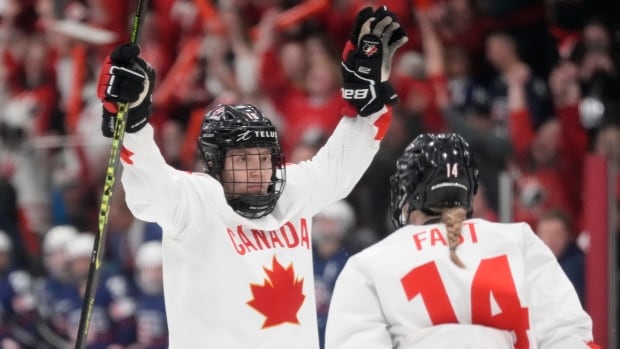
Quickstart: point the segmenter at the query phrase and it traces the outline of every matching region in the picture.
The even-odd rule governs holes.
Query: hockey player
[[[91,315],[90,329],[86,341],[86,349],[107,349],[130,344],[134,341],[135,333],[133,318],[135,307],[135,303],[132,297],[130,285],[123,275],[114,271],[105,270],[107,266],[103,266],[97,288]],[[90,233],[80,233],[67,244],[67,249],[69,268],[73,282],[72,291],[68,298],[63,300],[66,304],[65,311],[67,334],[73,341],[78,332],[79,322],[82,310],[83,298],[90,260],[94,243],[94,235]]]
[[[503,224],[477,219],[466,219],[472,214],[472,201],[477,189],[478,171],[467,143],[457,134],[422,134],[411,143],[397,162],[396,171],[391,180],[391,214],[397,230],[389,236],[350,258],[338,278],[330,307],[326,336],[326,349],[372,348],[461,349],[485,348],[506,349],[584,348],[592,347],[592,320],[581,307],[575,290],[550,251],[525,223]]]
[[[313,219],[312,239],[313,259],[313,264],[317,310],[317,318],[319,333],[320,348],[324,348],[324,340],[325,328],[329,310],[329,304],[336,279],[345,264],[350,252],[345,242],[348,233],[350,233],[355,223],[355,213],[352,206],[344,199],[333,203],[316,214]]]
[[[135,280],[138,290],[136,297],[136,309],[135,313],[136,331],[136,347],[147,349],[164,349],[168,348],[168,331],[166,321],[165,304],[163,290],[162,273],[162,247],[160,241],[149,241],[144,243],[138,248],[135,260],[136,270]]]
[[[32,278],[25,270],[15,269],[13,263],[13,244],[8,234],[0,229],[0,348],[29,348],[37,346],[36,323],[38,320]]]
[[[190,348],[283,348],[318,349],[310,230],[312,215],[349,193],[367,168],[377,151],[391,117],[386,105],[397,101],[388,81],[393,53],[408,39],[394,16],[383,7],[374,12],[370,7],[360,12],[343,55],[343,96],[351,105],[343,111],[345,115],[327,143],[311,161],[285,166],[275,127],[257,108],[249,105],[221,105],[207,112],[198,141],[207,173],[189,173],[177,170],[166,164],[153,139],[153,128],[148,123],[150,99],[154,82],[153,70],[138,56],[139,50],[135,45],[118,47],[106,61],[99,77],[99,95],[104,103],[102,132],[106,136],[112,136],[118,101],[130,102],[122,155],[123,170],[122,180],[128,206],[136,218],[159,223],[163,229],[164,291],[171,349]]]
[[[45,339],[56,347],[69,347],[67,332],[66,314],[70,306],[74,290],[69,269],[69,257],[66,246],[78,236],[78,231],[73,225],[58,225],[53,227],[45,234],[43,242],[43,261],[47,274],[38,280],[35,286],[37,298],[37,305],[42,322],[39,326],[41,334]]]

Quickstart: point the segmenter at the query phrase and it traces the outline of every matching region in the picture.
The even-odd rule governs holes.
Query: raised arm
[[[113,137],[118,102],[129,102],[129,110],[126,123],[126,132],[120,157],[123,165],[122,181],[126,194],[127,203],[133,215],[143,220],[158,223],[169,232],[181,232],[189,220],[185,217],[192,210],[199,206],[200,197],[197,193],[204,191],[191,187],[203,182],[217,190],[218,183],[207,176],[186,173],[173,168],[166,163],[153,138],[153,129],[148,122],[151,105],[151,97],[155,80],[155,73],[148,63],[139,57],[140,50],[137,44],[118,46],[106,59],[101,69],[98,84],[98,97],[102,100],[103,106],[101,129],[104,137]]]
[[[325,204],[345,197],[353,189],[372,161],[389,126],[391,118],[391,105],[397,102],[398,98],[389,81],[393,55],[407,40],[405,32],[400,26],[395,15],[384,6],[374,11],[369,7],[360,11],[343,52],[342,71],[343,81],[342,96],[348,102],[342,112],[345,116],[341,121],[325,145],[312,160],[289,168],[289,183],[295,182],[297,177],[301,183],[313,183],[314,194],[307,198],[314,201],[313,206],[318,209]]]
[[[509,140],[488,132],[488,130],[474,127],[461,111],[455,108],[449,90],[445,73],[444,54],[444,48],[435,24],[432,19],[431,10],[427,8],[417,8],[415,14],[422,41],[422,45],[425,57],[425,71],[433,89],[437,105],[440,109],[443,119],[451,130],[461,135],[474,147],[484,152],[486,158],[496,160],[498,164],[502,164],[505,160],[507,154],[512,151]]]

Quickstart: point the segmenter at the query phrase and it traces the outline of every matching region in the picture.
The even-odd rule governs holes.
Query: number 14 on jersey
[[[521,306],[506,255],[482,260],[475,273],[471,285],[471,323],[515,332],[516,338],[515,349],[529,349],[527,331],[530,327],[528,308]],[[459,322],[438,270],[435,262],[433,261],[417,267],[408,272],[401,280],[402,286],[409,301],[418,296],[422,297],[423,302],[433,325]],[[502,311],[494,315],[491,306],[491,296]]]

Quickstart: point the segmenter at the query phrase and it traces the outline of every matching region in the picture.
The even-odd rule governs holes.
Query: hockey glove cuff
[[[101,129],[104,137],[113,137],[118,110],[118,103],[128,103],[128,112],[126,126],[126,132],[133,133],[143,128],[146,124],[151,112],[151,98],[155,81],[155,73],[151,66],[137,55],[141,52],[136,44],[119,46],[105,60],[99,75],[97,93],[103,104],[103,109]]]

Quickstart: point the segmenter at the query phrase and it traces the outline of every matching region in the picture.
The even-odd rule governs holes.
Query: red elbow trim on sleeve
[[[358,112],[356,108],[350,104],[348,103],[347,102],[343,108],[342,107],[341,114],[344,116],[349,117],[353,117],[357,116]]]
[[[588,342],[587,345],[592,349],[602,349],[601,347],[593,342]]]
[[[377,132],[375,136],[375,140],[382,140],[387,132],[389,128],[391,122],[392,116],[392,108],[391,106],[387,106],[387,111],[378,118],[374,123],[374,125],[378,128]]]
[[[121,150],[120,157],[122,161],[126,164],[130,164],[130,165],[134,163],[132,159],[130,158],[135,154],[123,146]]]
[[[347,41],[343,50],[342,55],[342,59],[344,62],[347,58],[350,52],[354,51],[356,47],[349,41]]]

